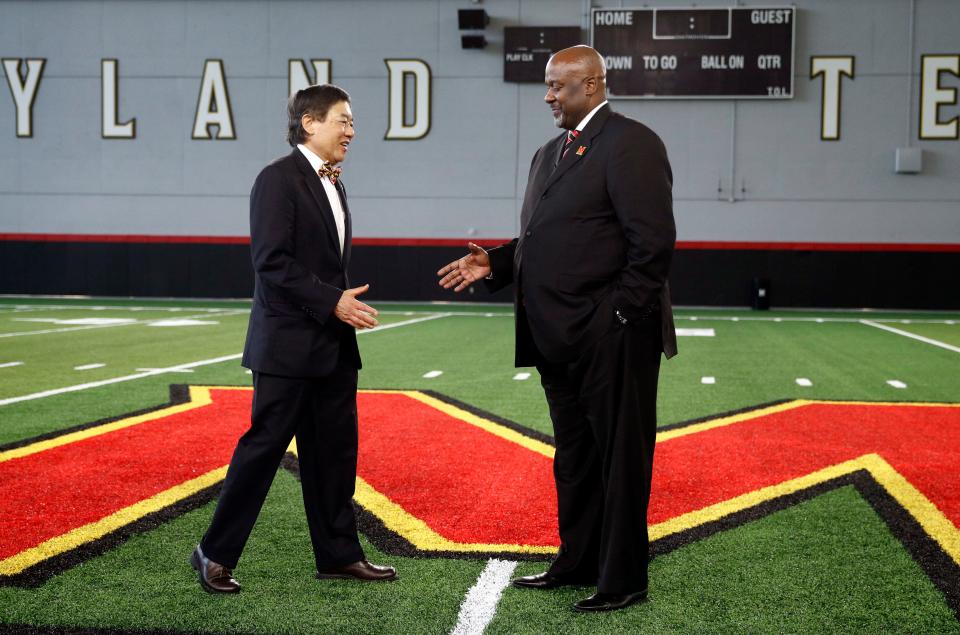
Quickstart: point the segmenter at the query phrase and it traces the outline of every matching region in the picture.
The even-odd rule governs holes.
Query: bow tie
[[[336,184],[337,179],[339,178],[342,172],[342,168],[338,167],[333,167],[329,164],[322,164],[318,170],[318,174],[321,178],[328,177],[332,184]]]

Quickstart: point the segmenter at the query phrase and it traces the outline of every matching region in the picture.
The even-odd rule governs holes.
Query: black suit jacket
[[[299,149],[295,147],[291,154],[268,165],[257,177],[250,196],[251,253],[255,275],[255,291],[242,364],[250,370],[289,377],[322,377],[332,372],[338,361],[360,368],[361,363],[354,329],[334,316],[333,310],[349,283],[347,275],[351,249],[351,221],[342,179],[336,185],[345,215],[344,252],[342,256],[332,210],[321,181]]]
[[[662,347],[668,358],[676,354],[676,339],[667,279],[675,243],[675,227],[672,209],[672,174],[663,143],[651,129],[604,106],[596,113],[559,163],[566,133],[542,146],[533,157],[521,214],[520,237],[489,251],[493,278],[488,284],[493,291],[515,281],[517,339],[516,362],[518,366],[535,365],[539,360],[538,351],[549,362],[572,361],[624,318],[628,322],[648,317],[653,307],[659,307],[662,323]]]

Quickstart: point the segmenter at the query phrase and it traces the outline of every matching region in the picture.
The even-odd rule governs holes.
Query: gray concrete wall
[[[512,25],[584,25],[590,3],[579,0],[487,0],[479,4],[452,0],[319,2],[213,1],[42,1],[0,2],[0,57],[48,60],[33,110],[33,138],[16,138],[14,101],[7,90],[0,90],[0,233],[156,234],[241,236],[247,234],[247,195],[255,175],[268,161],[289,151],[284,141],[287,62],[289,58],[331,58],[333,81],[351,92],[358,133],[344,169],[358,237],[509,237],[514,235],[530,157],[539,144],[556,134],[539,86],[502,82],[502,27]],[[910,83],[924,53],[960,54],[960,1],[916,0],[914,56],[909,51],[910,0],[797,0],[795,99],[770,101],[615,101],[614,108],[646,122],[664,138],[673,164],[679,240],[960,243],[960,140],[918,141],[919,78]],[[388,85],[385,58],[420,58],[432,67],[432,125],[428,136],[418,141],[386,141]],[[191,131],[205,59],[224,60],[237,140],[191,140]],[[820,141],[820,79],[809,79],[810,55],[856,55],[856,79],[843,82],[841,141]],[[100,58],[119,59],[119,120],[137,119],[135,140],[103,140],[100,122]],[[486,50],[460,50],[457,8],[483,7],[492,17]],[[893,175],[894,149],[909,143],[925,150],[924,172],[918,175]],[[631,6],[640,3],[592,2],[592,7]],[[688,6],[688,1],[660,0],[656,6]],[[957,107],[944,107],[941,118],[957,116]],[[956,77],[944,75],[944,84],[960,85]],[[741,6],[767,6],[768,2],[742,2]]]

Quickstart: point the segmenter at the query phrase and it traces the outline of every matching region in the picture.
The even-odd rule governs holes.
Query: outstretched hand
[[[345,290],[334,309],[335,316],[342,321],[358,329],[372,328],[377,326],[378,322],[375,318],[378,314],[377,310],[356,299],[356,297],[366,292],[369,288],[369,283],[362,286]]]
[[[469,254],[442,267],[436,274],[441,277],[439,284],[445,289],[453,288],[455,292],[459,292],[468,287],[473,283],[490,275],[491,271],[490,260],[486,251],[472,242],[468,244]]]

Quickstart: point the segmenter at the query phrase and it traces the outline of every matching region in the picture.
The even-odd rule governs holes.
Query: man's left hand
[[[453,287],[455,292],[460,292],[478,280],[485,278],[491,274],[490,260],[486,250],[472,242],[468,244],[469,254],[441,268],[436,274],[441,277],[439,283],[445,290]]]

